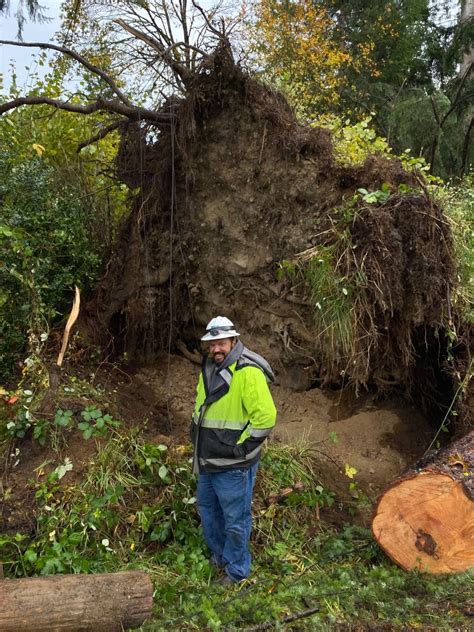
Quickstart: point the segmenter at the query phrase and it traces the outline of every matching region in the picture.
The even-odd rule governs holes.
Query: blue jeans
[[[258,464],[258,462],[247,470],[237,469],[216,473],[200,474],[198,479],[197,494],[198,506],[203,530],[204,538],[214,560],[219,566],[223,567],[230,578],[237,582],[242,580],[249,576],[250,572],[251,560],[249,545],[252,523],[252,516],[251,507],[253,491]]]

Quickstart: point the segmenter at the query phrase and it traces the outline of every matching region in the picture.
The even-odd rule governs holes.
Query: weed
[[[84,439],[89,439],[92,437],[104,436],[107,432],[120,426],[120,422],[113,419],[111,415],[107,414],[104,415],[100,409],[95,408],[95,406],[90,406],[80,413],[84,421],[83,421],[78,424],[78,428],[82,431]]]

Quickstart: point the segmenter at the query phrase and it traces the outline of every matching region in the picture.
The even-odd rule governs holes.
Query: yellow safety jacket
[[[254,464],[259,458],[263,442],[270,433],[276,421],[276,409],[263,370],[257,366],[238,360],[227,367],[227,387],[217,400],[206,393],[205,370],[201,372],[199,380],[191,430],[191,436],[194,446],[194,472],[215,472],[238,468],[247,468]]]

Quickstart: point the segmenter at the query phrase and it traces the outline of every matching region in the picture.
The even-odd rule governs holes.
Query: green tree
[[[50,327],[68,311],[75,284],[85,290],[94,282],[102,261],[108,257],[119,221],[126,211],[127,188],[116,181],[113,175],[113,166],[118,144],[116,132],[100,142],[89,145],[79,155],[77,149],[80,139],[91,137],[101,122],[101,115],[80,118],[71,112],[50,110],[45,104],[34,109],[24,108],[10,110],[2,119],[0,127],[0,145],[2,149],[0,160],[0,381],[7,379],[14,362],[26,348],[31,334],[38,340],[45,338]],[[64,93],[60,71],[56,69],[45,78],[33,80],[32,94],[42,93],[52,100]],[[8,98],[18,98],[18,90],[13,80]]]
[[[279,7],[264,21],[256,19],[256,41],[264,43],[255,50],[262,55],[258,60],[264,67],[268,77],[278,76],[283,83],[288,83],[287,94],[299,112],[310,118],[317,118],[322,114],[334,114],[356,121],[372,115],[379,134],[386,136],[395,153],[410,148],[414,154],[421,154],[431,163],[433,172],[444,177],[465,173],[474,159],[470,138],[472,127],[472,113],[469,109],[474,97],[473,66],[460,76],[458,72],[459,63],[472,48],[474,40],[474,26],[472,15],[457,21],[453,11],[453,2],[434,3],[429,0],[317,0],[310,4],[312,12],[329,16],[333,26],[323,34],[330,41],[331,50],[345,54],[345,63],[339,63],[335,69],[337,80],[333,85],[335,98],[314,100],[314,94],[322,94],[329,84],[316,73],[306,73],[302,83],[297,72],[285,76],[284,69],[290,55],[292,67],[303,68],[322,46],[315,40],[305,49],[295,46],[299,34],[293,35],[292,45],[281,45],[274,33],[286,28],[289,18],[302,3],[267,0],[263,4]],[[273,24],[270,39],[268,35],[270,18],[280,26]],[[330,69],[330,57],[325,55],[326,69]],[[295,88],[304,82],[304,91]]]

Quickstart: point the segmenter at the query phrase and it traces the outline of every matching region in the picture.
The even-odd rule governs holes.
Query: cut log
[[[462,439],[420,461],[392,484],[381,495],[376,506],[372,523],[373,536],[393,561],[406,570],[417,569],[433,573],[452,573],[464,571],[474,566],[474,430]]]
[[[151,615],[153,603],[153,588],[151,580],[145,572],[137,571],[109,573],[91,575],[63,575],[15,579],[4,579],[0,581],[0,631],[5,632],[71,632],[119,632],[124,629],[137,628]]]

